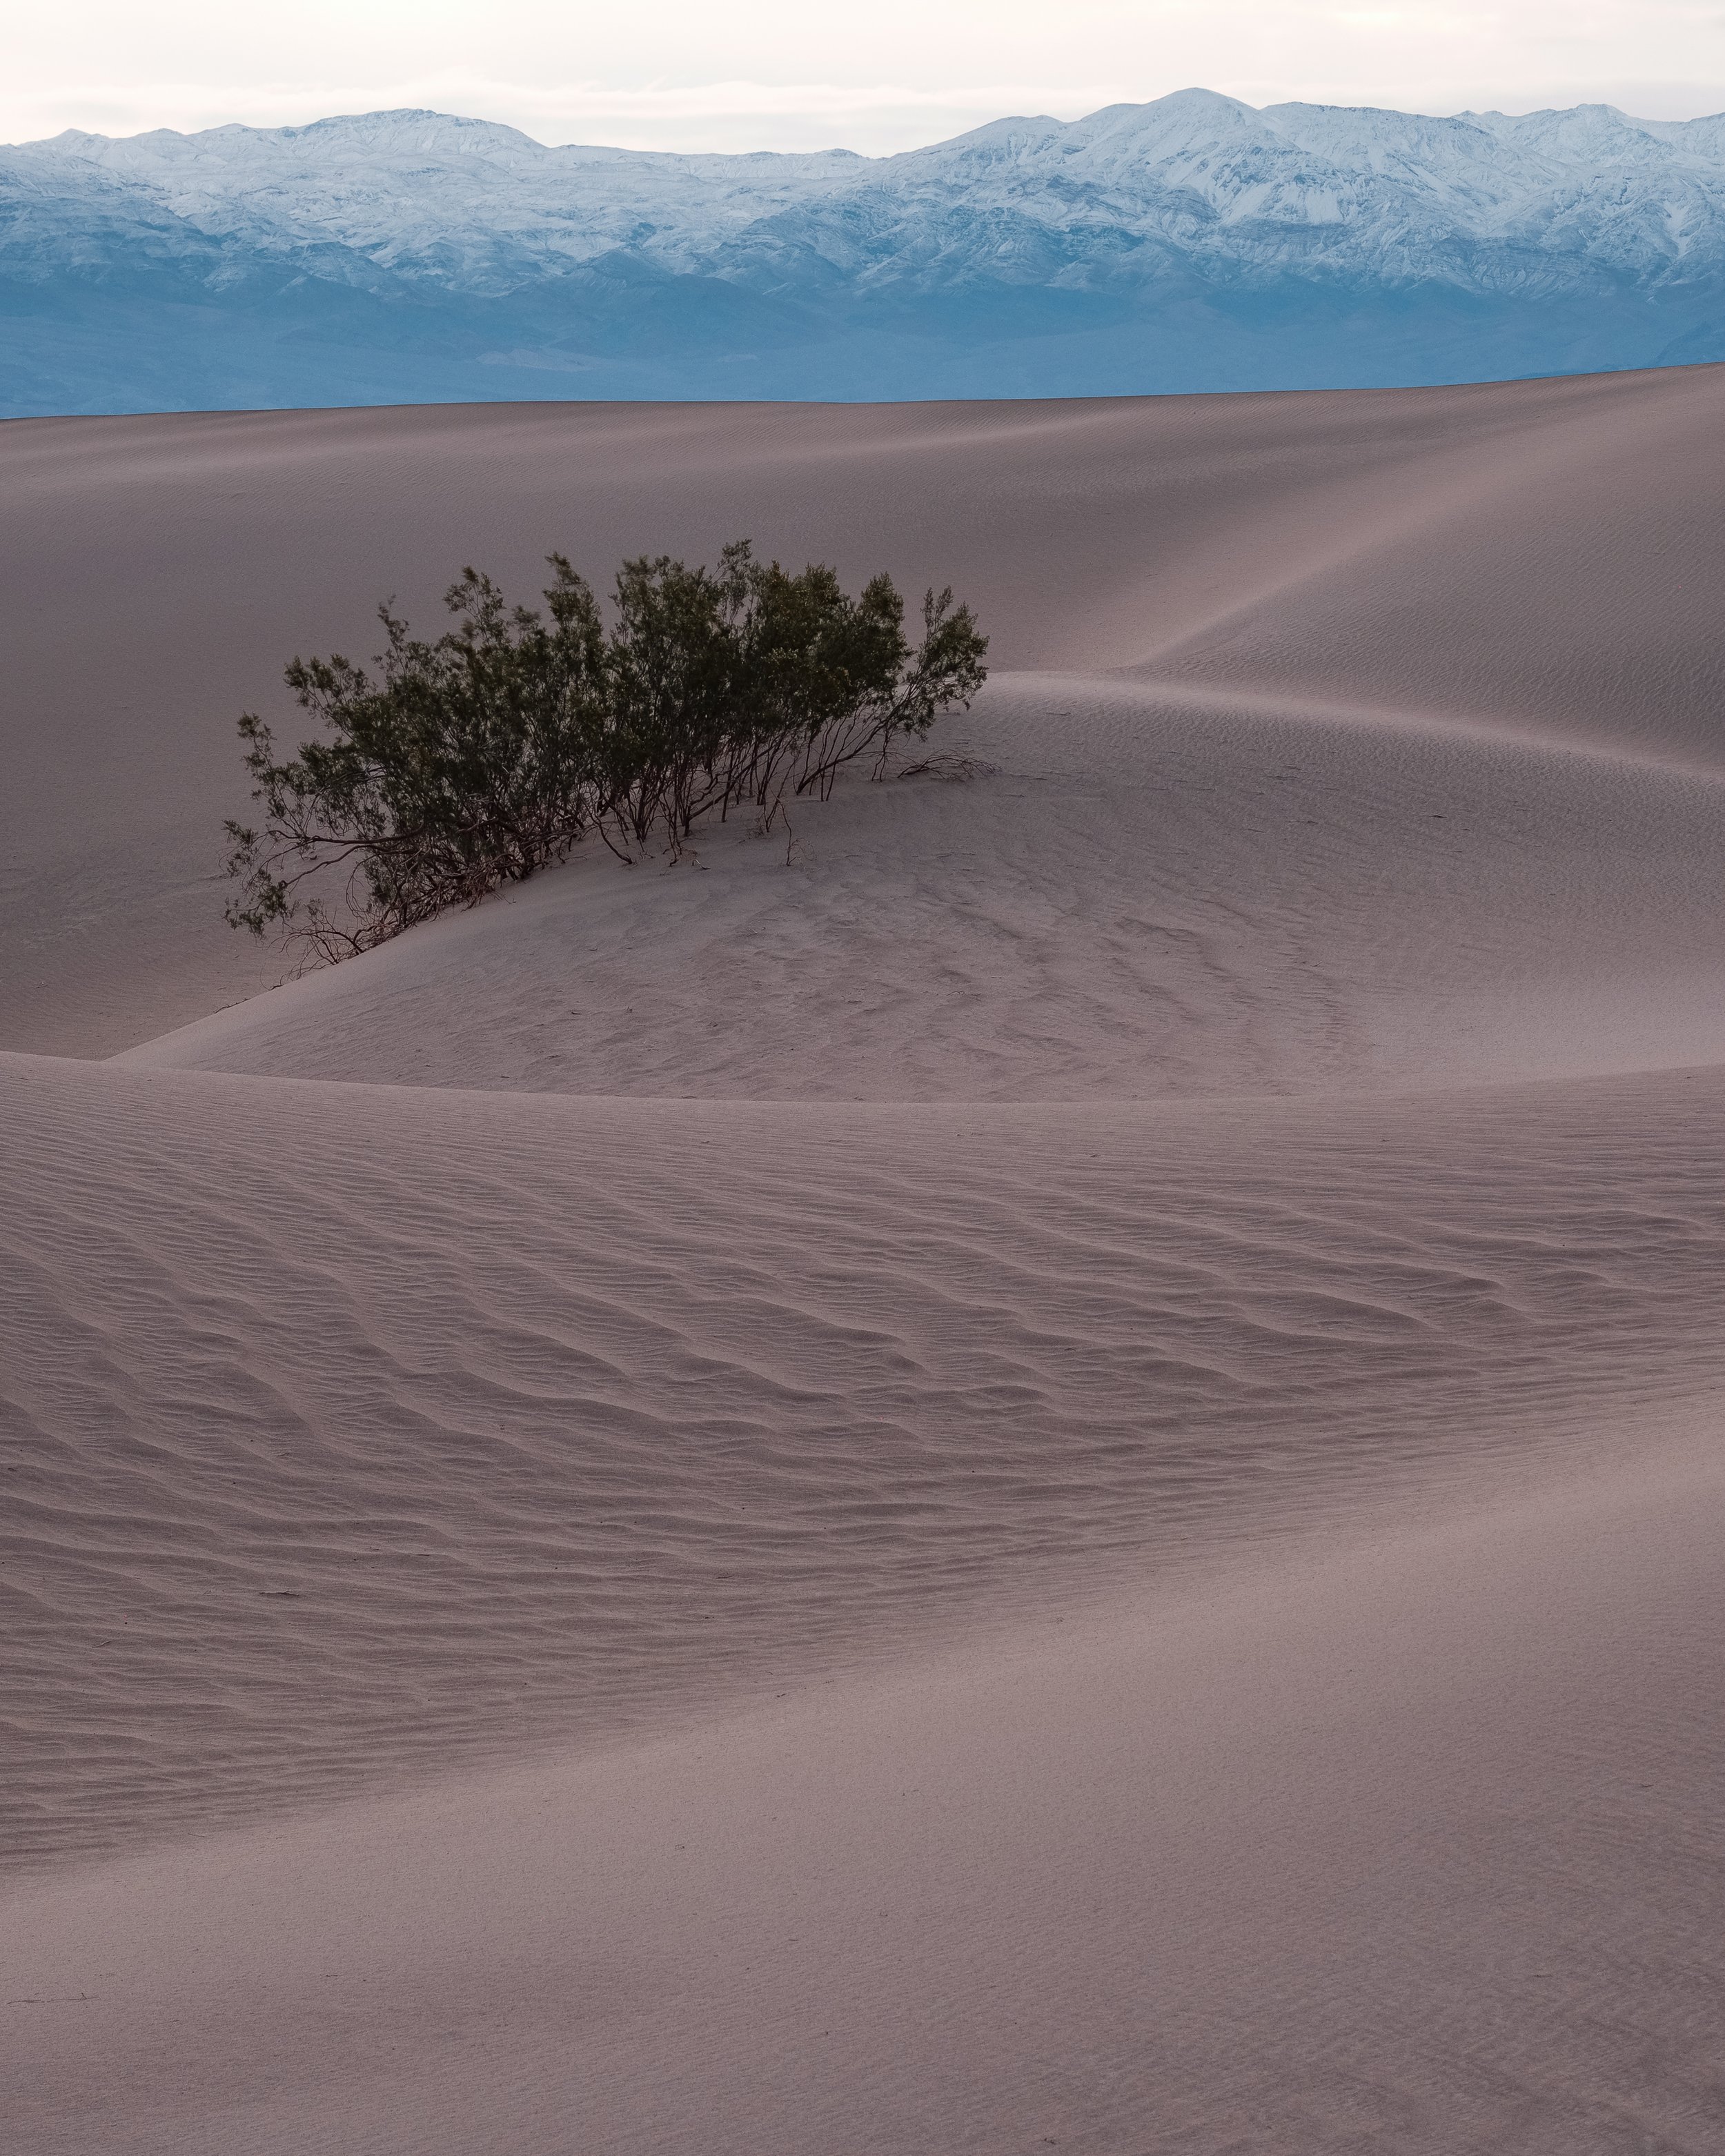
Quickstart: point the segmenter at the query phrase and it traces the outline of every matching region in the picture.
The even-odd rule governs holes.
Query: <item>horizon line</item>
[[[1398,106],[1288,99],[1262,105],[1194,84],[1147,100],[1125,99],[1100,105],[1067,121],[1048,113],[1004,112],[958,132],[895,151],[859,151],[839,142],[809,150],[717,150],[635,149],[622,144],[589,141],[547,142],[510,121],[433,106],[391,105],[325,114],[311,121],[265,126],[232,120],[193,130],[160,126],[119,135],[68,126],[56,134],[0,144],[0,151],[49,147],[69,136],[117,144],[166,133],[184,141],[229,131],[286,137],[367,120],[429,119],[499,130],[550,154],[562,150],[603,151],[632,158],[720,160],[791,159],[839,156],[880,164],[945,146],[993,128],[1018,121],[1065,128],[1077,126],[1111,111],[1139,110],[1199,96],[1253,115],[1290,110],[1384,115],[1445,123],[1489,119],[1527,120],[1589,111],[1605,112],[1639,129],[1682,129],[1725,116],[1725,110],[1692,116],[1684,120],[1652,120],[1600,100],[1582,100],[1571,105],[1541,105],[1517,113],[1491,106],[1435,114]]]

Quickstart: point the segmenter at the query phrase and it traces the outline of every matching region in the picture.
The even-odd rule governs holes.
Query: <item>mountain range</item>
[[[1056,395],[1430,383],[1671,364],[1725,357],[1725,115],[1674,123],[1635,120],[1610,107],[1445,118],[1291,103],[1264,109],[1198,89],[1080,119],[1007,118],[934,146],[880,159],[846,152],[696,156],[540,144],[506,126],[418,110],[329,119],[305,126],[108,137],[75,131],[0,151],[0,414],[587,397],[861,398]]]

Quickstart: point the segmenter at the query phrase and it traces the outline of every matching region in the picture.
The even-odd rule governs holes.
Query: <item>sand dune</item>
[[[625,868],[599,847],[559,873],[130,1052],[127,1062],[364,1081],[702,1098],[1065,1101],[1332,1092],[1656,1069],[1725,1058],[1725,975],[1718,966],[1719,834],[1725,826],[1725,778],[1381,713],[1371,719],[1200,702],[1105,678],[1014,675],[992,685],[946,747],[985,766],[971,779],[857,785],[793,815],[793,845],[736,829],[705,834],[691,863]]]
[[[1722,1656],[1718,1466],[1679,1448],[1656,1471],[1252,1570],[1227,1585],[975,1640],[967,1653],[903,1661],[889,1680],[803,1693],[716,1727],[557,1768],[495,1776],[140,1858],[13,1901],[7,1953],[39,1990],[18,2036],[14,2118],[43,2151],[416,2150],[991,2151],[1708,2148],[1717,2133],[1718,1748],[1697,1704],[1716,1700]]]
[[[1590,1456],[1649,1400],[1676,1413],[1716,1394],[1725,1353],[1725,1085],[1712,1072],[1290,1109],[831,1110],[527,1099],[160,1075],[12,1058],[3,1075],[18,1162],[7,1179],[8,1362],[28,1445],[13,1478],[10,1568],[28,1693],[15,1749],[18,1846],[52,1855],[341,1788],[413,1760],[616,1730],[904,1635],[938,1616],[1179,1568],[1418,1481],[1459,1491]]]
[[[0,430],[14,676],[0,949],[0,1414],[6,1426],[3,2059],[8,2147],[35,2152],[774,2151],[1703,2149],[1719,2138],[1721,1727],[1725,1066],[1717,369],[1412,393],[885,409],[559,408],[23,423]],[[236,801],[231,722],[293,648],[358,648],[378,588],[420,608],[463,557],[524,578],[543,548],[711,547],[742,529],[769,551],[957,582],[997,634],[1001,671],[943,743],[968,774],[847,786],[771,839],[716,829],[680,865],[590,859],[287,987],[219,924],[211,832]]]
[[[8,621],[7,789],[0,799],[0,929],[9,958],[2,1047],[102,1055],[154,1036],[276,978],[266,959],[218,927],[213,904],[221,818],[244,808],[233,721],[254,705],[292,719],[279,670],[293,651],[374,649],[373,603],[387,593],[424,620],[459,563],[474,558],[528,591],[553,546],[602,578],[628,550],[712,552],[742,531],[786,559],[829,558],[853,578],[888,566],[909,589],[950,579],[980,608],[1003,670],[1148,668],[1210,690],[1316,693],[1346,705],[1522,723],[1717,767],[1722,680],[1713,603],[1725,542],[1725,369],[1422,391],[889,408],[547,406],[19,421],[0,426],[0,580]]]

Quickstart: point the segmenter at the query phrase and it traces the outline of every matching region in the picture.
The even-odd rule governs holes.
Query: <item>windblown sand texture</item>
[[[1,2143],[11,2156],[961,2156],[1715,2150],[1725,2146],[1725,369],[1387,393],[898,408],[504,407],[13,423],[0,431],[0,600],[7,616],[0,891],[0,1415],[4,1420]],[[463,561],[524,588],[553,546],[599,577],[626,551],[712,552],[741,533],[768,554],[956,584],[994,635],[995,678],[937,740],[958,773],[848,784],[771,838],[712,829],[680,865],[590,856],[342,967],[271,988],[282,964],[220,925],[219,821],[245,804],[232,724],[247,705],[292,725],[278,671],[294,650],[366,652],[384,593],[424,622]]]

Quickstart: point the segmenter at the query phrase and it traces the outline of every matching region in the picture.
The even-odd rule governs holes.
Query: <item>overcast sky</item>
[[[1200,83],[1259,105],[1291,98],[1442,113],[1472,108],[1517,111],[1601,100],[1647,117],[1683,117],[1725,108],[1725,0],[1498,0],[1498,4],[1286,0],[878,0],[849,8],[815,0],[661,0],[639,6],[550,0],[298,0],[258,8],[240,0],[69,0],[33,7],[19,3],[9,21],[0,90],[0,140],[32,140],[72,126],[110,133],[239,122],[273,126],[391,106],[423,105],[509,122],[547,142],[583,141],[680,149],[848,147],[875,153],[935,141],[1009,112],[1065,117]]]

